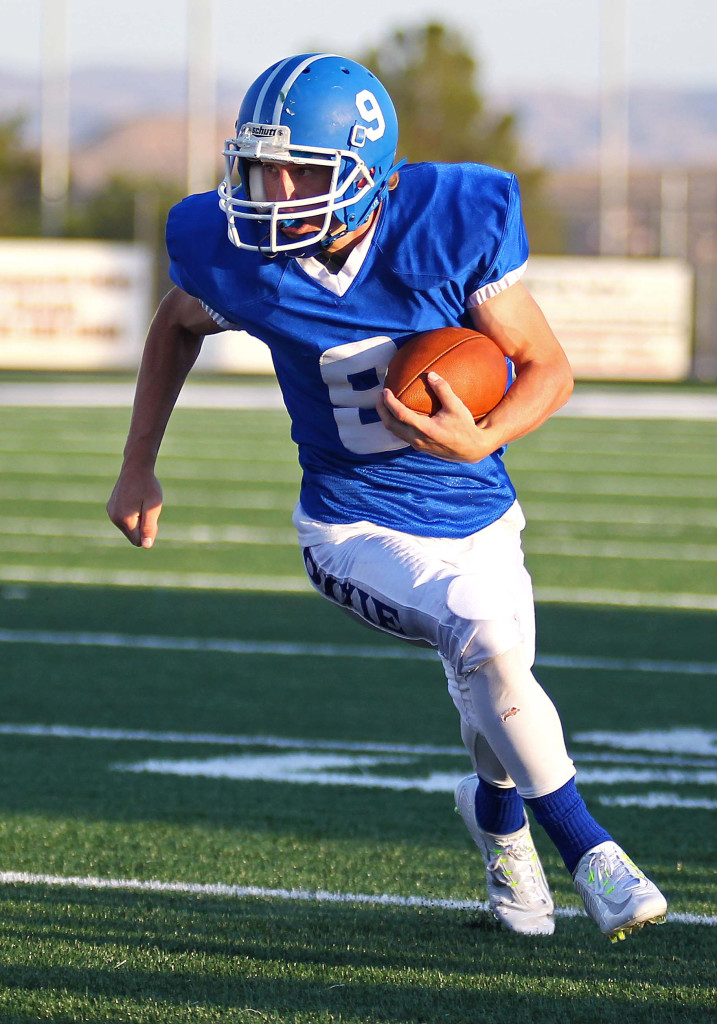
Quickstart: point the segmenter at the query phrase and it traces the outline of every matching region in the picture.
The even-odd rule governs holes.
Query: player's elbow
[[[567,355],[555,338],[553,343],[543,354],[543,367],[550,382],[556,401],[556,407],[562,406],[570,397],[574,388],[574,376]]]
[[[566,358],[561,367],[557,384],[558,388],[558,398],[560,406],[564,405],[569,399],[573,393],[575,382],[572,370]]]

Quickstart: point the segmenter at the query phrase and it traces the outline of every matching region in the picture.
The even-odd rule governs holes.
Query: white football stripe
[[[0,567],[0,581],[35,583],[49,583],[73,585],[167,588],[172,589],[286,592],[312,592],[311,586],[304,576],[235,576],[220,574],[161,572],[139,572],[127,570],[76,569],[63,567],[5,566]]]
[[[122,890],[158,893],[181,893],[234,898],[254,898],[313,903],[354,904],[408,908],[422,908],[487,912],[490,908],[484,901],[434,898],[414,895],[347,893],[318,890],[275,888],[214,883],[173,882],[157,880],[142,880],[134,878],[103,878],[91,876],[62,876],[37,873],[5,871],[0,873],[0,884],[42,885],[94,890]],[[669,923],[717,927],[717,916],[670,912],[668,916]],[[565,918],[585,917],[585,911],[576,907],[556,907],[555,916]]]
[[[536,555],[571,558],[602,558],[626,560],[717,562],[717,546],[632,540],[620,541],[592,541],[583,539],[541,539],[532,534],[525,548],[529,559]],[[90,541],[93,548],[104,547],[116,549],[120,537],[103,521],[32,519],[0,519],[0,550],[17,552],[38,552],[76,550],[76,539],[81,538]],[[180,526],[166,525],[161,528],[161,545],[191,549],[197,545],[260,545],[297,547],[297,533],[291,528],[274,527],[187,525]]]
[[[289,785],[349,786],[399,791],[415,790],[428,793],[453,793],[457,778],[457,772],[433,771],[426,775],[411,774],[405,776],[373,774],[369,769],[384,764],[411,764],[411,757],[325,753],[292,752],[288,753],[257,754],[253,753],[197,758],[154,758],[139,762],[121,762],[110,766],[114,771],[226,779],[237,781],[269,781]],[[665,766],[655,769],[629,767],[615,768],[581,768],[579,776],[581,785],[610,786],[648,782],[672,785],[713,786],[717,784],[717,771],[677,770]]]
[[[671,793],[649,792],[651,793],[619,796],[603,796],[596,798],[601,805],[624,808],[636,806],[645,809],[676,808],[680,809],[717,810],[717,800],[702,798],[687,798]]]
[[[135,391],[134,383],[78,383],[0,383],[0,407],[74,407],[131,408]],[[186,408],[267,409],[285,410],[280,390],[276,384],[240,386],[216,384],[190,384],[182,389],[177,404]]]
[[[434,755],[466,757],[464,747],[425,744],[385,743],[358,741],[318,740],[262,735],[242,735],[122,729],[115,728],[36,724],[0,723],[0,735],[48,738],[162,743],[277,750],[364,754],[398,756],[404,759]],[[640,746],[639,738],[632,740],[633,750],[627,753],[595,753],[582,750],[576,755],[580,765],[591,764],[658,766],[665,769],[682,768],[717,769],[717,762],[712,755],[717,748],[717,733],[698,729],[690,730],[695,757],[684,757],[678,752],[684,749],[685,729],[652,732],[655,744]],[[594,739],[575,733],[571,738],[574,743],[595,743],[599,745],[619,745],[624,735],[620,733],[599,734],[605,739]],[[658,750],[664,753],[642,753],[641,750]]]
[[[0,566],[0,581],[19,583],[43,583],[98,586],[120,586],[232,591],[309,592],[313,589],[304,576],[242,576],[223,574],[180,573],[82,569],[18,565]],[[548,603],[636,607],[679,608],[698,610],[717,610],[717,595],[692,593],[664,593],[595,589],[582,589],[537,587],[534,594],[536,601]]]
[[[435,661],[436,652],[411,646],[374,646],[262,641],[246,641],[228,638],[178,637],[131,634],[0,629],[0,643],[58,646],[76,646],[226,653],[244,655],[249,654],[338,658],[342,657],[374,660]],[[603,658],[591,656],[544,654],[536,657],[536,666],[566,669],[585,669],[606,671],[701,675],[717,675],[717,663],[701,662],[681,662],[669,660]]]
[[[650,419],[662,422],[666,419],[712,421],[717,420],[717,396],[710,393],[690,393],[666,389],[656,390],[591,388],[586,386],[578,389],[563,408],[556,412],[555,416],[576,418],[633,420]],[[131,407],[135,389],[134,383],[44,383],[0,382],[0,406],[18,406]],[[189,407],[210,409],[221,408],[244,408],[285,409],[277,384],[260,385],[202,384],[190,381],[180,393],[179,404]]]

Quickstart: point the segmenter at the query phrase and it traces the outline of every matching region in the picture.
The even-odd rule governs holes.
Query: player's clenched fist
[[[107,512],[111,520],[133,545],[148,548],[152,547],[157,534],[159,517],[162,506],[162,488],[153,471],[138,472],[130,467],[124,467],[119,477],[107,504]]]

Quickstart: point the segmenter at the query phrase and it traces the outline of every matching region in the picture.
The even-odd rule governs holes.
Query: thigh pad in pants
[[[328,526],[305,519],[300,512],[295,515],[307,573],[317,592],[373,627],[408,640],[432,646],[462,676],[500,654],[522,643],[530,665],[534,655],[534,612],[531,580],[524,566],[519,534],[525,522],[517,502],[501,519],[465,539],[424,538],[362,523]]]

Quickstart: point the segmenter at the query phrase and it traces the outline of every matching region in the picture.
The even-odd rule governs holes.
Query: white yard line
[[[304,576],[250,576],[238,575],[90,569],[73,569],[66,567],[44,567],[21,565],[0,566],[0,582],[88,586],[113,586],[138,588],[265,592],[286,592],[307,593],[314,592]],[[549,603],[651,608],[702,610],[717,611],[717,595],[693,593],[667,593],[613,590],[539,587],[535,589],[535,601]]]
[[[236,591],[293,592],[303,593],[313,592],[308,580],[305,576],[253,576],[191,573],[96,570],[59,567],[11,566],[0,566],[0,581],[19,583],[37,583],[71,585],[135,587],[140,588]]]
[[[709,594],[649,592],[613,590],[598,588],[566,588],[536,587],[535,592],[535,601],[549,603],[569,603],[583,605],[602,605],[624,607],[701,610],[706,611],[717,611],[717,595]]]
[[[463,746],[290,738],[285,736],[225,734],[144,730],[53,724],[0,723],[0,735],[54,739],[183,745],[230,747],[236,751],[263,749],[273,751],[347,753],[365,755],[387,755],[389,760],[413,760],[420,757],[460,757],[464,762],[466,754]],[[590,734],[575,734],[572,738],[576,744],[612,746],[614,750],[597,752],[581,749],[578,757],[580,764],[607,765],[610,771],[619,765],[655,767],[665,770],[690,768],[702,770],[717,768],[716,734],[697,729],[679,730],[654,730],[646,741],[641,734],[601,733],[593,740]],[[694,756],[685,756],[681,751],[694,749]]]
[[[345,658],[376,660],[436,661],[435,651],[410,646],[377,646],[249,641],[225,638],[182,637],[105,633],[0,629],[0,644],[17,644],[111,648],[270,656]],[[717,663],[648,659],[628,659],[556,654],[537,655],[536,664],[541,667],[619,672],[642,672],[653,674],[717,675]]]
[[[670,389],[650,390],[618,388],[612,390],[579,385],[567,404],[557,415],[576,417],[632,419],[684,419],[717,420],[717,395],[705,392],[695,393]],[[0,406],[122,407],[130,408],[134,395],[134,383],[78,382],[62,383],[0,382]],[[284,409],[283,402],[277,384],[258,384],[194,383],[190,381],[181,393],[179,405],[189,408],[261,409]]]
[[[206,489],[186,487],[181,483],[174,483],[171,488],[172,502],[177,507],[237,509],[268,509],[293,510],[297,500],[296,482],[290,482],[290,490],[283,490],[283,484],[274,491],[249,490],[242,487],[226,492],[212,490],[210,495]],[[82,485],[43,482],[25,484],[20,492],[17,484],[7,484],[0,481],[0,499],[21,501],[24,506],[30,502],[88,504],[99,509],[98,515],[102,516],[102,510],[108,496],[108,484]],[[684,521],[685,512],[682,506],[681,516]]]
[[[251,898],[320,904],[359,905],[405,908],[422,908],[459,911],[486,912],[490,909],[484,901],[434,898],[414,895],[349,893],[320,890],[274,888],[213,883],[203,883],[176,881],[144,880],[133,878],[104,878],[89,876],[64,876],[37,873],[5,871],[0,873],[0,884],[19,885],[39,885],[88,890],[101,890],[161,893],[175,893],[244,899]],[[685,913],[668,913],[668,923],[713,927],[717,926],[717,916],[700,915]],[[585,912],[575,907],[556,907],[555,915],[562,918],[586,917]]]
[[[581,537],[541,538],[532,534],[525,545],[528,556],[547,555],[558,557],[601,558],[627,560],[717,562],[717,545],[671,542],[628,540],[592,540]],[[0,551],[41,553],[46,552],[77,551],[77,538],[91,542],[93,548],[104,547],[116,549],[119,536],[107,520],[67,520],[34,518],[22,519],[0,518]],[[161,533],[161,544],[190,549],[198,545],[258,545],[297,547],[297,534],[292,528],[272,527],[189,525],[183,526],[163,525]]]
[[[0,406],[38,406],[128,408],[132,405],[135,388],[134,383],[58,382],[56,383],[13,382],[0,383]],[[189,382],[181,393],[178,405],[189,408],[264,409],[285,409],[277,384],[266,385],[195,384]]]

